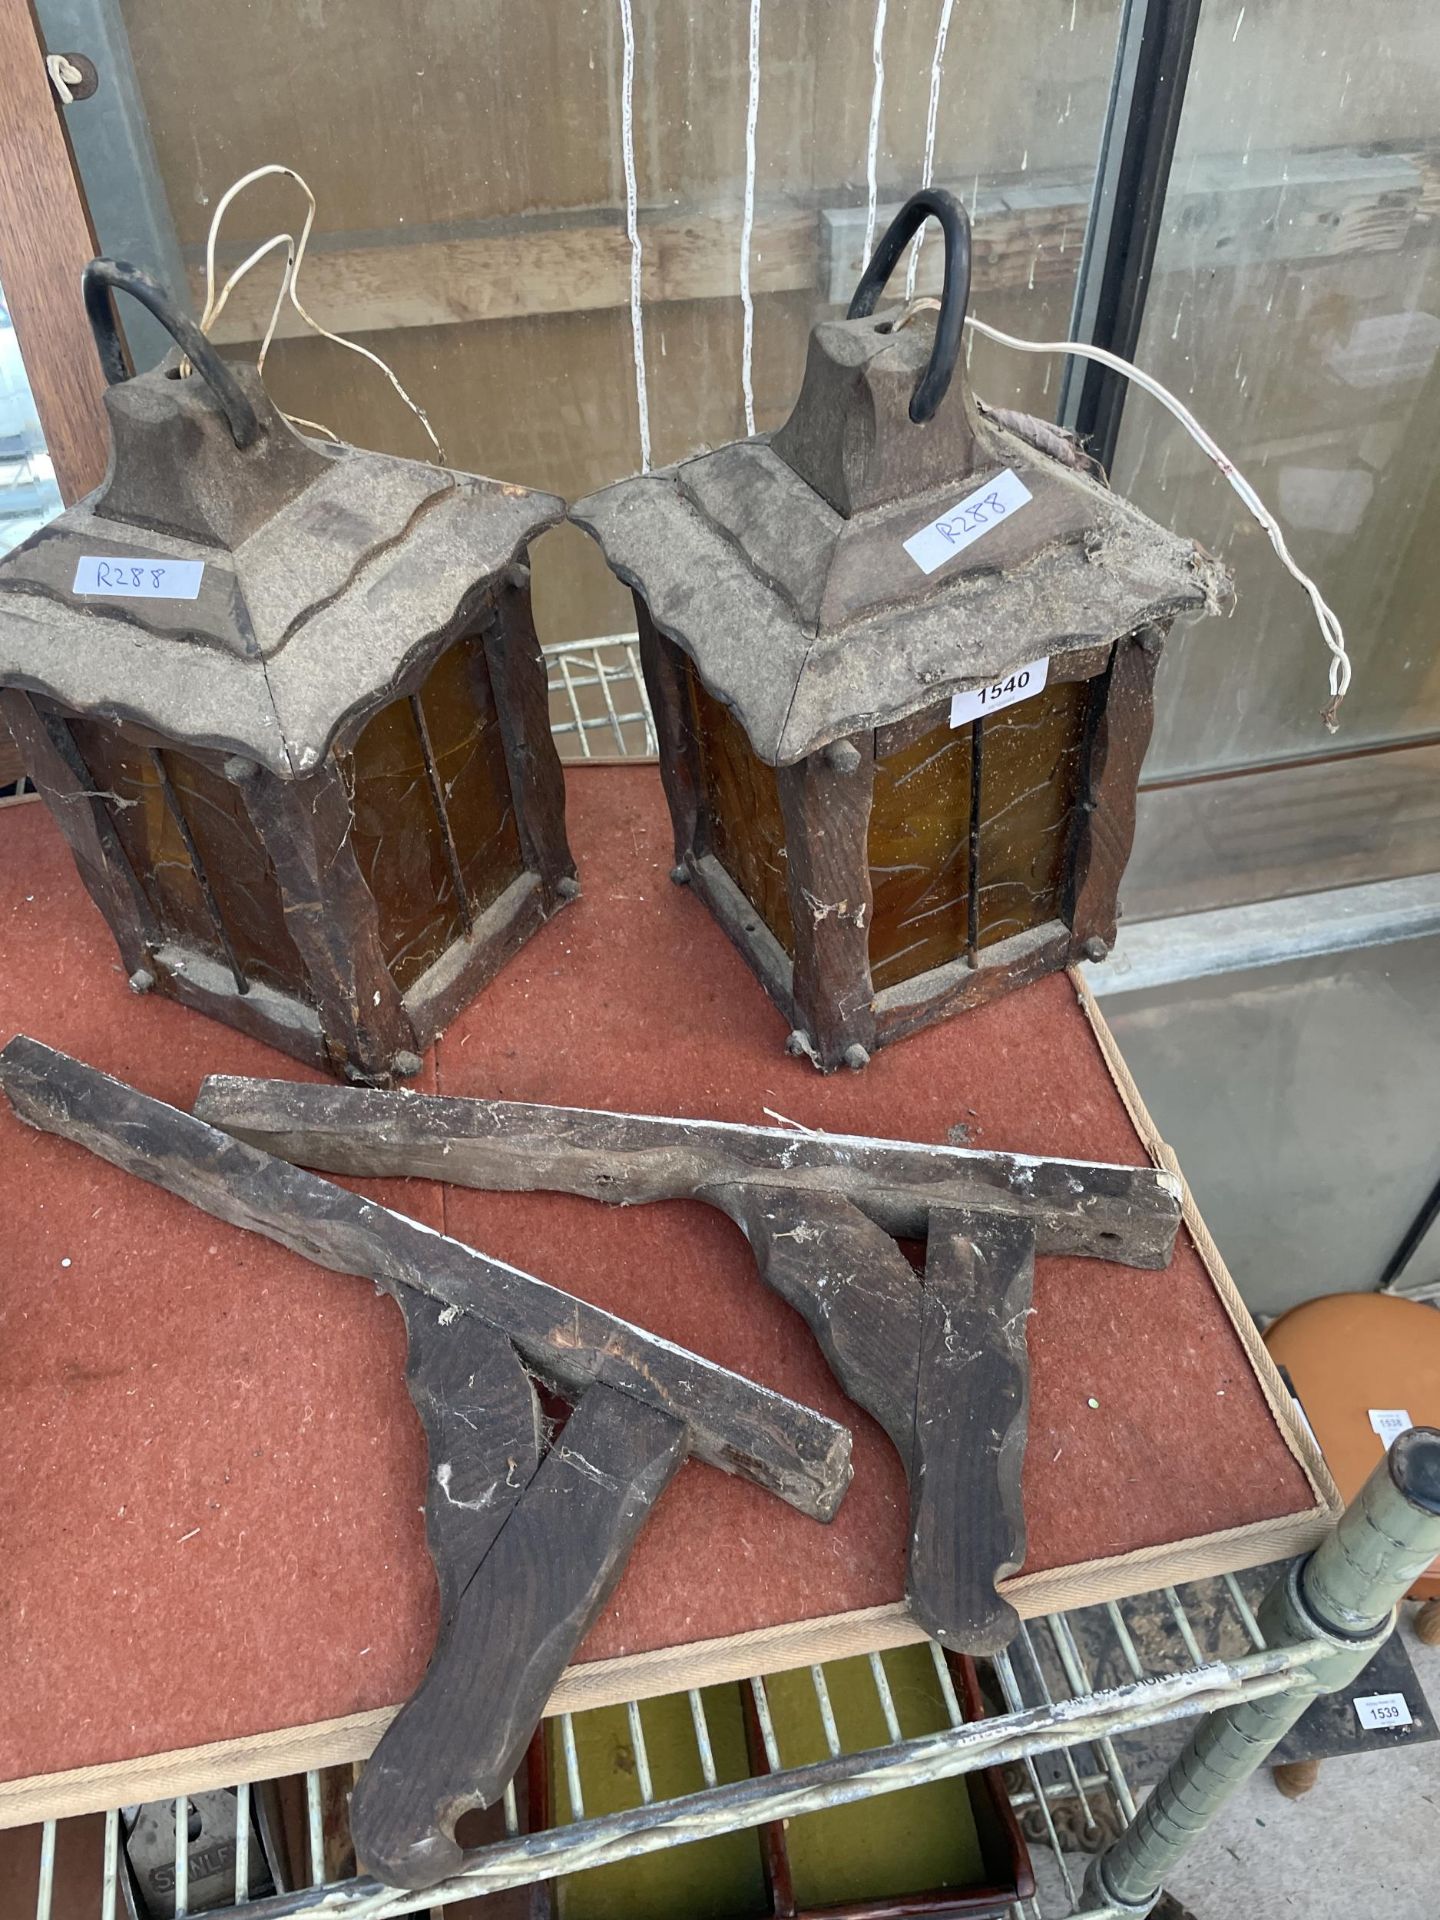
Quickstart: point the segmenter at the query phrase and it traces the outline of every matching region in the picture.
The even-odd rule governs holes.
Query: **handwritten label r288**
[[[1007,469],[972,492],[945,513],[903,542],[904,549],[927,576],[988,533],[992,528],[1030,502],[1032,495],[1012,469]]]
[[[83,556],[78,559],[72,590],[76,595],[156,599],[194,600],[199,595],[205,564],[200,561],[165,560],[140,556]]]

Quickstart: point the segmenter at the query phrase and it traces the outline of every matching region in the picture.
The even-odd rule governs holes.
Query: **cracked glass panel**
[[[966,952],[969,885],[968,862],[971,780],[971,728],[950,729],[947,703],[936,725],[910,744],[876,760],[868,846],[874,901],[869,949],[873,984],[878,992],[954,960]]]
[[[478,644],[460,642],[440,658],[419,699],[436,758],[431,768],[410,698],[393,700],[365,725],[350,756],[354,852],[378,907],[382,948],[395,981],[403,993],[467,931],[467,920],[488,906],[524,869],[494,703]],[[436,785],[445,800],[455,866],[434,796]],[[455,867],[470,898],[461,898]]]
[[[194,842],[234,956],[247,979],[264,982],[300,998],[307,998],[305,973],[286,926],[278,881],[239,792],[219,774],[184,753],[168,749],[159,754],[180,812]],[[107,806],[125,854],[165,938],[228,965],[228,959],[180,826],[167,803],[153,754],[112,726],[97,721],[70,721],[70,734]]]
[[[979,919],[981,949],[1060,917],[1066,849],[1079,778],[1082,740],[1089,682],[1050,683],[1039,695],[985,721],[982,748]]]
[[[446,650],[432,670],[420,695],[437,774],[472,915],[482,913],[524,871],[524,865],[498,714],[481,643],[462,642]]]
[[[874,896],[870,949],[873,984],[880,991],[965,956],[968,936],[972,734],[969,725],[951,730],[946,705],[932,728],[903,748],[877,760],[868,846]],[[979,946],[983,948],[1059,917],[1068,834],[1077,792],[1089,682],[1050,683],[1038,696],[984,721],[981,780]]]
[[[688,659],[682,667],[688,689],[692,725],[700,756],[702,804],[707,816],[709,849],[787,953],[793,955],[793,926],[790,910],[784,826],[775,771],[756,757],[741,726],[723,704],[708,692]]]
[[[222,776],[187,755],[167,750],[161,758],[201,859],[236,958],[248,978],[269,984],[297,997],[309,999],[305,971],[286,924],[282,896],[275,873],[238,790]]]
[[[166,803],[158,773],[146,749],[129,740],[111,725],[79,719],[69,722],[71,735],[113,824],[126,857],[165,938],[225,963],[226,958],[182,835]]]

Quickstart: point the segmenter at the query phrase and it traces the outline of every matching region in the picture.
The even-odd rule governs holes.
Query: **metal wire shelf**
[[[639,660],[637,634],[628,633],[544,646],[550,701],[551,726],[562,760],[654,760],[658,754],[656,735]]]
[[[1111,1909],[1086,1907],[1076,1856],[1104,1844],[1135,1812],[1136,1796],[1115,1747],[1119,1735],[1290,1689],[1317,1649],[1312,1646],[1268,1648],[1240,1584],[1229,1575],[1177,1590],[1025,1623],[1009,1650],[991,1663],[995,1712],[967,1723],[941,1650],[929,1643],[948,1725],[915,1738],[904,1739],[883,1653],[867,1661],[889,1744],[857,1752],[844,1746],[823,1667],[808,1670],[828,1756],[816,1764],[789,1766],[762,1675],[746,1681],[770,1772],[741,1781],[720,1781],[703,1694],[692,1689],[687,1697],[703,1789],[670,1799],[656,1798],[641,1700],[625,1704],[634,1763],[632,1806],[588,1815],[573,1716],[558,1716],[559,1743],[572,1820],[524,1832],[514,1782],[504,1793],[504,1836],[469,1852],[459,1876],[423,1894],[399,1892],[362,1879],[326,1881],[321,1773],[304,1775],[309,1883],[249,1900],[252,1785],[238,1786],[233,1900],[204,1911],[261,1920],[344,1915],[349,1920],[441,1912],[453,1902],[994,1766],[1020,1769],[1010,1797],[1037,1848],[1037,1894],[1009,1907],[1009,1920],[1099,1919]],[[99,1920],[123,1920],[120,1811],[106,1815]],[[1160,1604],[1174,1622],[1181,1657],[1143,1653],[1126,1609]],[[174,1911],[189,1911],[189,1801],[175,1801]],[[51,1821],[41,1831],[37,1920],[52,1920],[58,1827]],[[1097,1690],[1083,1647],[1095,1648],[1097,1629],[1109,1635],[1124,1683]],[[1216,1643],[1247,1650],[1221,1654]]]

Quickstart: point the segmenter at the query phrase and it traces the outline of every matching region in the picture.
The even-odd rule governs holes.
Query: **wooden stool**
[[[1351,1501],[1385,1448],[1370,1424],[1370,1410],[1405,1410],[1414,1424],[1440,1424],[1440,1311],[1421,1303],[1381,1294],[1330,1294],[1285,1312],[1262,1336],[1271,1355],[1287,1372],[1342,1496]],[[1440,1563],[1438,1559],[1410,1590],[1410,1597],[1423,1603],[1414,1627],[1424,1644],[1440,1645]],[[1309,1790],[1315,1779],[1308,1767],[1274,1770],[1277,1785],[1290,1797]]]

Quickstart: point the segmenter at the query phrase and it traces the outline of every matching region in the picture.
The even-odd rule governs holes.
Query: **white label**
[[[904,549],[926,575],[931,574],[1031,500],[1032,495],[1013,471],[1007,469],[994,479],[982,485],[933,522],[918,531],[903,543]]]
[[[1387,1451],[1400,1436],[1414,1425],[1407,1411],[1401,1410],[1371,1410],[1369,1412],[1369,1420],[1373,1430],[1382,1440]]]
[[[953,728],[986,716],[1033,697],[1045,687],[1048,674],[1048,656],[1003,675],[1000,680],[983,687],[953,694],[951,702],[950,724]]]
[[[1403,1693],[1390,1693],[1356,1697],[1353,1703],[1359,1725],[1366,1730],[1402,1727],[1413,1724],[1413,1718]]]
[[[84,556],[78,559],[72,591],[78,595],[193,600],[199,595],[205,563],[197,561],[164,560],[144,557]]]

